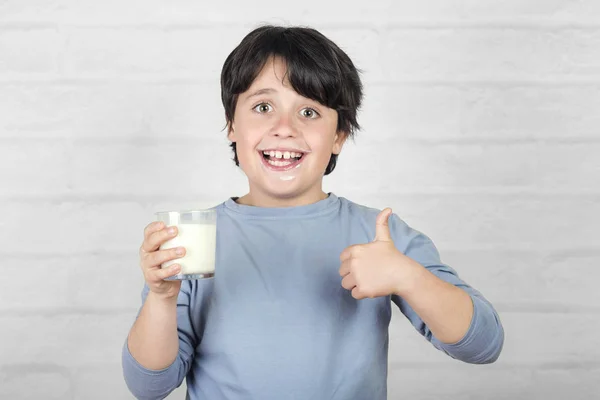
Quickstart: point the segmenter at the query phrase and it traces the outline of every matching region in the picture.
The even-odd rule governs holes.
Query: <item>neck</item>
[[[250,190],[247,194],[241,197],[236,200],[237,204],[268,208],[277,207],[292,207],[312,204],[325,199],[329,196],[319,188],[318,191],[309,192],[298,195],[277,197],[278,196],[269,195],[255,191]]]

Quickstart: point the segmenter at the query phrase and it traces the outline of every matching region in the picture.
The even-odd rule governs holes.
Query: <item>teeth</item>
[[[282,160],[289,160],[290,158],[294,158],[301,157],[302,153],[293,152],[287,151],[263,151],[263,154],[270,156],[272,158],[276,158]]]
[[[292,164],[292,162],[288,161],[273,161],[269,160],[268,163],[274,166],[286,166]]]

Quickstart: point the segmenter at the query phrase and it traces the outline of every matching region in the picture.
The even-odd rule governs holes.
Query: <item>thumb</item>
[[[374,241],[392,241],[391,233],[390,232],[388,222],[389,217],[392,213],[391,208],[386,208],[378,214],[376,221],[376,233]]]

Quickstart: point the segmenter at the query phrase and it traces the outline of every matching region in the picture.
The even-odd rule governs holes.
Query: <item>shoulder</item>
[[[363,224],[374,232],[377,216],[385,209],[370,206],[358,203],[340,196],[342,210],[342,214],[356,222]],[[397,245],[408,244],[413,238],[423,234],[413,228],[401,217],[392,208],[392,213],[388,220],[388,224],[393,238]]]
[[[368,222],[373,222],[376,220],[377,216],[382,210],[377,208],[372,207],[352,201],[347,198],[343,197],[339,197],[340,205],[342,212],[346,214],[350,217],[355,218],[362,219]]]

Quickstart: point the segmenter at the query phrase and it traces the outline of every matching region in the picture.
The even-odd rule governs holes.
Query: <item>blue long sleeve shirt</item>
[[[496,361],[503,347],[504,331],[495,309],[481,294],[461,279],[455,270],[441,262],[437,249],[426,235],[410,227],[394,213],[389,220],[390,233],[398,250],[418,262],[440,278],[463,289],[471,296],[474,312],[468,332],[456,343],[444,344],[436,338],[421,319],[401,297],[395,296],[356,300],[341,284],[339,255],[349,245],[371,242],[375,236],[375,221],[379,210],[360,205],[331,193],[326,199],[306,206],[282,208],[264,208],[240,205],[232,197],[216,207],[218,212],[216,267],[215,278],[183,282],[177,302],[179,353],[172,365],[160,371],[146,369],[133,358],[125,342],[122,353],[123,374],[128,388],[139,399],[163,399],[187,378],[188,400],[297,399],[383,400],[387,398],[388,328],[393,306],[397,306],[419,333],[434,346],[451,357],[464,362],[482,364]],[[146,299],[148,287],[142,289],[142,302]]]

